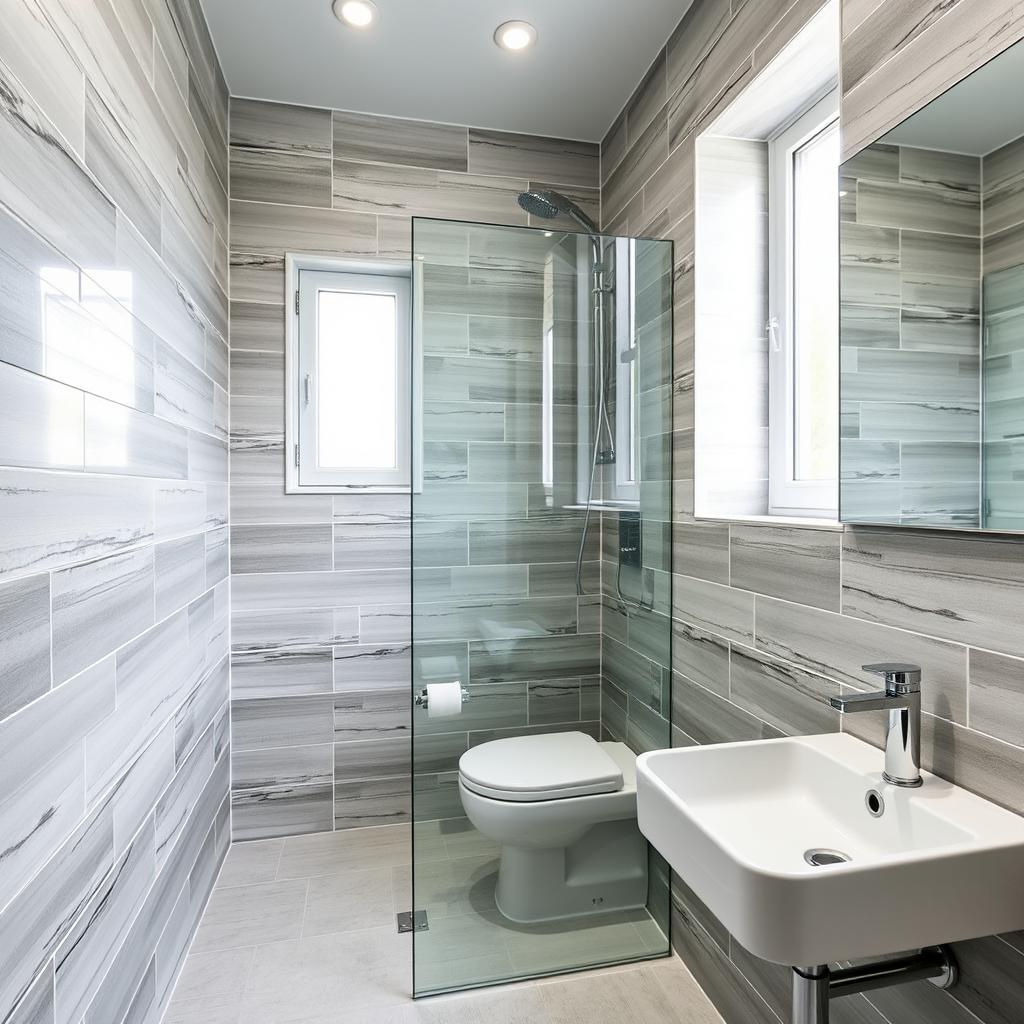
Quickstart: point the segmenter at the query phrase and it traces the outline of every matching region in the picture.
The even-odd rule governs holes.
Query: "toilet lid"
[[[487,742],[471,749],[461,756],[459,764],[460,778],[469,789],[481,795],[509,801],[536,801],[619,791],[624,784],[621,768],[592,737],[581,732],[565,732],[502,739]]]

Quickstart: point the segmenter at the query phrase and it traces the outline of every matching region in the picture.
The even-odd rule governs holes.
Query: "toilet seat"
[[[530,736],[513,737],[487,742],[464,753],[459,762],[460,782],[471,792],[493,799],[514,802],[537,802],[617,792],[623,788],[624,780],[621,767],[596,740],[581,732],[562,732]]]

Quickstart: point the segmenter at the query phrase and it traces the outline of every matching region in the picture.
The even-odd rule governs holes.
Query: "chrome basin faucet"
[[[917,665],[897,663],[863,664],[862,670],[883,675],[885,682],[885,690],[830,698],[830,705],[844,713],[884,710],[889,712],[886,736],[884,780],[893,785],[905,787],[918,787],[923,783],[920,774],[920,692],[921,670]]]

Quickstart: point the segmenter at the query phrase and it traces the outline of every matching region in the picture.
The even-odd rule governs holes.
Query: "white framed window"
[[[838,174],[840,150],[837,95],[834,91],[807,110],[769,142],[768,253],[769,422],[768,511],[774,515],[835,519],[837,515],[838,439]]]
[[[332,492],[355,489],[383,492],[408,491],[413,477],[411,430],[411,327],[410,282],[407,270],[290,254],[286,258],[287,295],[290,299],[286,351],[286,490],[290,492]]]

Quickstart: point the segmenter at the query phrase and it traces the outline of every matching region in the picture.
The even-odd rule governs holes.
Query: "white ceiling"
[[[600,140],[692,0],[376,0],[380,20],[369,30],[355,32],[332,15],[330,0],[202,0],[232,95],[575,139]],[[526,53],[512,54],[497,48],[492,39],[495,28],[506,20],[528,20],[538,29],[537,45]]]

